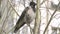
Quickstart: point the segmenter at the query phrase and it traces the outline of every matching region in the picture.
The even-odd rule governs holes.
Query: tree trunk
[[[37,2],[37,6],[36,13],[36,17],[35,21],[34,30],[33,34],[39,34],[40,30],[39,26],[40,28],[41,18],[41,13],[39,9],[40,5],[40,0],[36,0]]]

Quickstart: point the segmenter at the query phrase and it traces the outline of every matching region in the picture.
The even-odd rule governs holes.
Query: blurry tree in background
[[[51,33],[55,31],[55,34],[58,33],[59,34],[60,33],[60,12],[59,13],[60,9],[59,10],[60,6],[60,1],[58,1],[58,4],[55,4],[51,1],[53,0],[0,0],[0,34],[14,34],[13,32],[15,23],[16,23],[19,18],[19,17],[23,11],[25,7],[29,6],[30,1],[32,1],[36,3],[37,3],[36,10],[36,21],[33,21],[30,25],[29,27],[26,23],[21,29],[20,27],[20,30],[16,33],[15,34],[53,34]],[[53,28],[52,24],[58,25],[54,23],[57,23],[59,24],[57,27],[56,25],[56,31],[53,29],[52,31],[52,26]],[[56,2],[57,2],[57,1],[56,0]],[[56,8],[55,9],[55,7],[56,7]],[[57,18],[57,16],[58,16],[58,17]],[[54,20],[54,21],[53,22],[53,20]],[[56,22],[55,21],[56,19]],[[35,23],[34,24],[34,22],[35,22]],[[54,26],[54,28],[55,28],[55,27]]]

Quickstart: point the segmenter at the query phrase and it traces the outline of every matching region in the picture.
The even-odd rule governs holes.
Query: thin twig
[[[46,31],[53,17],[57,10],[57,8],[52,15],[45,29],[43,34],[45,34]]]
[[[3,30],[3,26],[4,28],[5,23],[4,23],[8,17],[7,15],[5,19],[2,23],[3,23],[1,30],[2,33]],[[11,5],[8,10],[9,11],[11,7]]]
[[[18,16],[20,16],[17,12],[12,5],[13,4],[9,1],[8,1],[11,6]]]
[[[46,30],[47,30],[49,25],[52,20],[54,15],[58,9],[56,9],[60,7],[58,7],[57,7],[51,16],[50,20],[49,20],[47,25],[43,33],[44,34],[45,34]],[[59,6],[59,4],[57,5]]]
[[[43,0],[43,2],[39,4],[41,5],[46,1],[48,0]]]

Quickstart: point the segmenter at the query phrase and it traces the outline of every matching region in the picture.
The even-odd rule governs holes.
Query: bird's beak
[[[35,5],[37,5],[36,2]]]

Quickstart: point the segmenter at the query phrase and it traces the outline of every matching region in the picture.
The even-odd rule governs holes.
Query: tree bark
[[[33,34],[39,34],[40,30],[39,32],[40,29],[39,26],[40,28],[41,17],[41,13],[39,9],[40,5],[40,0],[36,0],[37,2],[36,14],[36,17],[34,26],[34,30]]]

